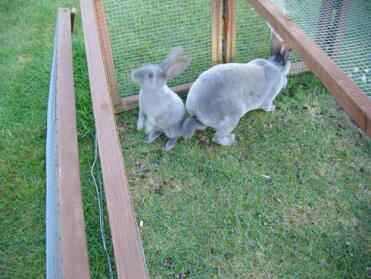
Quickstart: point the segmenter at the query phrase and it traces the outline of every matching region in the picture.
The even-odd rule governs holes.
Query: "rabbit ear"
[[[166,77],[177,75],[184,71],[187,66],[188,66],[189,62],[189,60],[184,58],[180,58],[180,54],[181,55],[183,51],[181,47],[174,47],[166,58],[160,65],[160,66],[164,71]]]
[[[181,73],[186,69],[189,64],[189,60],[185,58],[180,58],[169,67],[168,68],[165,72],[165,76],[167,77],[177,75]]]
[[[182,48],[178,46],[179,47],[174,47],[163,62],[160,65],[165,71],[175,62],[182,53],[183,52]]]
[[[271,35],[270,42],[270,48],[271,56],[278,55],[281,53],[281,39],[279,35],[274,31],[273,30]]]
[[[285,65],[288,60],[290,55],[292,51],[292,49],[290,47],[286,46],[285,47],[282,53],[283,64]]]

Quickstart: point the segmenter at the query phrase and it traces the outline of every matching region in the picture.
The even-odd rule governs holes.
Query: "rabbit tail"
[[[200,122],[199,122],[196,116],[190,116],[184,121],[181,129],[182,133],[182,136],[185,138],[191,138],[197,129],[203,129],[206,127]]]

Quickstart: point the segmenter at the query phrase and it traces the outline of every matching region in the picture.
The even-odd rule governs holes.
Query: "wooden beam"
[[[211,17],[212,23],[211,21],[212,35],[212,59],[214,64],[220,63],[223,62],[222,53],[222,48],[223,43],[222,39],[223,33],[223,0],[211,0]]]
[[[116,75],[116,71],[113,56],[111,44],[105,11],[104,4],[103,0],[95,0],[94,2],[97,22],[99,34],[99,39],[102,51],[102,55],[104,60],[105,71],[108,81],[110,95],[113,106],[115,112],[121,112],[120,107],[121,103],[119,90]]]
[[[115,261],[118,278],[148,278],[145,262],[138,230],[130,198],[127,178],[125,172],[123,158],[114,115],[114,111],[110,96],[107,76],[105,74],[105,69],[101,46],[99,40],[99,33],[94,12],[93,0],[80,0],[82,14],[83,26],[89,77],[98,142],[107,207],[114,251]]]
[[[83,211],[81,191],[77,136],[74,85],[73,74],[72,51],[71,24],[71,13],[70,9],[59,8],[58,13],[57,58],[56,87],[57,91],[56,95],[57,141],[58,173],[60,222],[62,278],[90,278]]]
[[[225,61],[226,63],[233,62],[234,58],[235,51],[236,37],[236,1],[234,0],[227,0],[226,3],[226,14],[224,24],[224,38],[226,42],[225,57]]]
[[[265,18],[270,24],[302,59],[311,70],[326,87],[331,92],[334,97],[348,114],[357,124],[361,128],[371,137],[371,131],[370,127],[371,117],[371,101],[347,76],[344,72],[340,70],[334,62],[312,41],[305,35],[303,31],[299,28],[269,0],[249,0],[250,4],[255,8],[257,12]]]

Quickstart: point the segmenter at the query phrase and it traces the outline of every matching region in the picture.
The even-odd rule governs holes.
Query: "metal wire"
[[[49,92],[48,100],[47,123],[46,152],[46,278],[62,278],[61,257],[60,237],[59,210],[59,186],[57,180],[58,170],[57,145],[56,136],[57,138],[56,123],[56,92],[57,44],[57,28],[58,24],[56,24],[52,65],[51,70]]]
[[[318,44],[337,64],[360,89],[369,96],[371,96],[371,35],[371,2],[367,0],[324,0],[320,1],[306,0],[288,0],[282,1],[273,0],[282,9],[284,9],[289,18],[304,31],[307,36]]]
[[[103,248],[105,253],[108,266],[109,274],[110,274],[109,279],[113,279],[113,273],[111,261],[109,253],[107,248],[106,239],[104,231],[104,219],[103,221],[104,216],[102,203],[103,201],[103,189],[101,179],[99,176],[100,171],[98,165],[97,168],[98,175],[97,179],[94,173],[94,169],[96,166],[99,159],[98,158],[98,149],[97,136],[95,136],[95,137],[94,159],[92,166],[91,164],[91,166],[90,173],[93,180],[96,192],[99,212],[99,219],[100,231],[102,242]]]
[[[371,39],[371,2],[366,0],[272,0],[288,17],[292,21],[305,32],[307,36],[318,44],[336,63],[361,90],[366,94],[371,97],[371,47],[370,43]],[[252,55],[254,57],[259,56],[266,57],[268,54],[268,43],[270,30],[265,26],[263,21],[249,4],[243,0],[239,0],[238,4],[237,41],[236,60],[240,62],[249,60]],[[251,18],[255,19],[257,24],[251,27]],[[291,61],[295,62],[300,60],[294,55]]]
[[[104,4],[116,71],[119,89],[123,96],[133,95],[138,93],[138,87],[130,78],[131,71],[141,65],[151,63],[160,63],[172,47],[179,45],[185,49],[185,56],[191,59],[191,64],[185,73],[170,80],[168,85],[173,86],[194,81],[200,73],[212,65],[211,56],[211,24],[210,1],[206,0],[195,1],[149,0],[128,1],[122,0],[105,0]],[[319,45],[356,84],[362,91],[371,97],[371,47],[369,43],[371,36],[371,2],[366,0],[273,0],[277,6],[313,40]],[[246,0],[237,0],[236,52],[235,53],[235,62],[246,62],[259,57],[266,58],[269,54],[269,43],[270,29],[264,20]],[[293,63],[301,60],[294,54],[291,59]]]
[[[184,50],[184,56],[190,59],[191,63],[187,70],[181,75],[168,81],[169,87],[194,81],[198,75],[212,65],[211,38],[211,23],[210,0],[188,1],[158,0],[138,0],[134,1],[114,0],[105,0],[104,4],[118,82],[120,92],[124,96],[138,94],[139,87],[131,79],[131,71],[139,65],[160,63],[174,46],[182,46]]]

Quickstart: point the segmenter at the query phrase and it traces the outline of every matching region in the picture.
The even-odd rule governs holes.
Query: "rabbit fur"
[[[181,57],[182,51],[182,47],[175,47],[161,64],[155,65],[149,65],[138,68],[133,71],[132,76],[133,80],[140,85],[139,100],[139,112],[137,126],[138,130],[144,130],[148,135],[148,142],[153,142],[159,136],[164,133],[169,139],[164,147],[167,152],[174,147],[178,138],[181,137],[181,127],[185,117],[186,110],[182,99],[167,86],[166,82],[169,77],[177,75],[184,71],[189,64],[189,60]]]
[[[232,144],[235,140],[235,135],[231,133],[237,125],[241,117],[249,111],[257,109],[262,109],[267,112],[274,111],[275,107],[272,103],[274,99],[282,89],[286,86],[287,80],[286,75],[289,73],[290,65],[289,57],[291,50],[288,46],[282,45],[278,35],[272,31],[270,42],[271,59],[256,59],[245,64],[233,63],[221,64],[214,66],[201,74],[192,86],[188,94],[186,102],[186,109],[191,116],[184,121],[182,128],[182,133],[185,138],[191,138],[197,129],[204,129],[207,127],[213,127],[216,131],[212,140],[217,143],[224,146]]]

